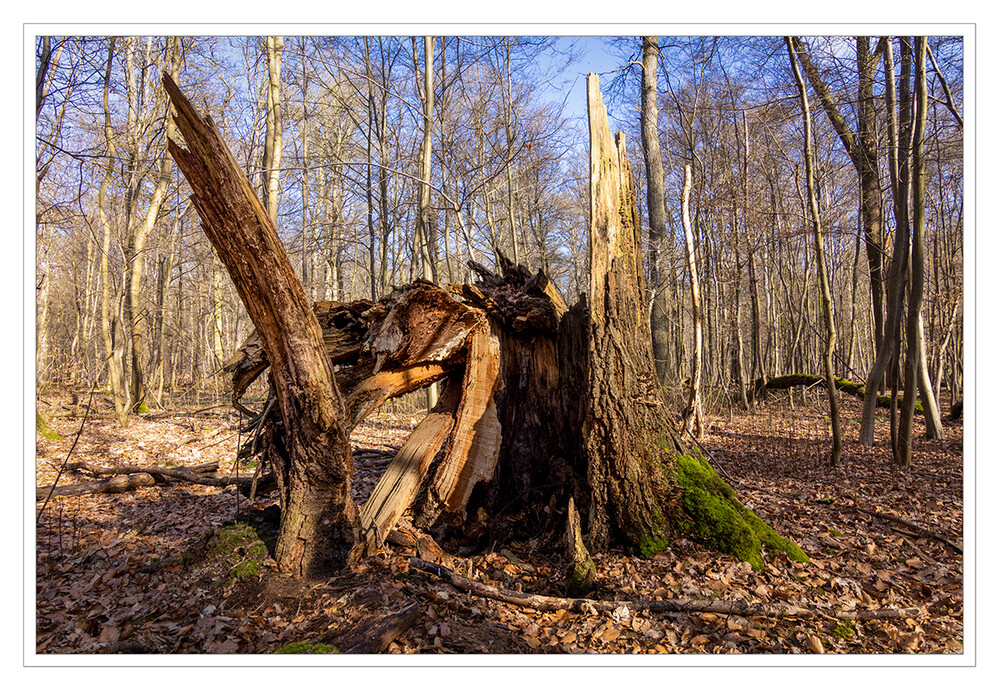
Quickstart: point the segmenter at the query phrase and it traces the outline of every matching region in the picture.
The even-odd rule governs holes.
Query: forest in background
[[[619,62],[619,70],[603,75],[611,112],[628,137],[638,190],[646,189],[640,116],[642,38],[466,37],[73,37],[38,38],[36,100],[37,383],[40,391],[52,386],[88,389],[94,381],[115,395],[120,418],[199,392],[222,394],[227,385],[220,369],[253,328],[225,272],[207,241],[189,202],[189,188],[165,152],[170,127],[160,74],[171,73],[215,121],[274,219],[308,297],[318,300],[376,299],[419,276],[443,284],[467,281],[469,260],[495,267],[498,251],[533,270],[543,269],[567,297],[585,292],[587,287],[585,129],[567,94],[588,51],[602,50]],[[638,194],[646,242],[646,278],[659,373],[668,389],[680,391],[695,348],[681,203],[685,166],[690,166],[689,215],[703,326],[703,384],[707,401],[732,400],[762,377],[823,372],[824,325],[812,251],[797,89],[782,37],[665,37],[658,42],[657,131],[663,165],[664,231],[649,233],[647,195]],[[833,364],[838,375],[863,384],[871,370],[884,327],[895,221],[889,172],[890,138],[883,44],[877,38],[811,37],[804,42],[831,109],[811,86],[814,171],[838,341]],[[929,38],[925,139],[925,284],[922,300],[925,358],[936,399],[960,400],[963,374],[963,44],[960,36]],[[874,212],[863,208],[857,153],[844,142],[849,138],[876,173]],[[895,71],[906,68],[902,41],[890,40]]]

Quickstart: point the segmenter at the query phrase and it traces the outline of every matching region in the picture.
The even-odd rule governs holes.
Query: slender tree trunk
[[[424,62],[423,87],[420,93],[423,109],[423,137],[420,150],[418,204],[415,241],[423,278],[432,282],[437,283],[436,248],[436,232],[430,206],[430,191],[432,143],[432,129],[434,105],[434,53],[435,37],[424,36]],[[426,389],[428,411],[433,409],[438,402],[439,394],[436,386],[432,385]],[[416,37],[413,42],[414,65],[418,64]]]
[[[694,241],[690,216],[690,193],[692,185],[691,165],[687,164],[684,169],[684,184],[682,194],[682,220],[684,229],[686,258],[691,297],[694,338],[688,399],[682,418],[682,427],[685,432],[691,432],[696,438],[700,438],[703,432],[701,400],[702,339],[701,296],[694,250]]]
[[[879,390],[890,365],[898,359],[900,347],[900,331],[907,277],[910,229],[909,222],[909,157],[911,149],[911,135],[909,85],[911,60],[907,48],[902,49],[902,90],[896,118],[896,97],[893,55],[890,41],[885,41],[885,89],[887,105],[889,152],[888,166],[896,223],[895,241],[887,278],[887,323],[883,345],[877,352],[867,380],[861,420],[859,441],[864,445],[874,445],[875,412]],[[892,425],[894,425],[894,411],[892,411]],[[896,379],[893,373],[889,379]]]
[[[119,314],[120,300],[117,294],[112,299],[110,262],[112,226],[107,213],[107,194],[111,179],[116,148],[112,137],[109,98],[110,85],[115,43],[113,36],[110,40],[104,83],[103,104],[105,123],[105,132],[109,153],[104,176],[98,192],[98,215],[103,234],[100,273],[102,284],[101,329],[108,368],[109,387],[120,426],[127,426],[129,405],[128,394],[124,379],[124,339],[117,333],[120,323]]]
[[[651,305],[650,321],[657,376],[661,384],[665,382],[667,371],[666,351],[667,347],[667,315],[663,309],[662,299],[663,287],[660,275],[660,253],[666,233],[666,217],[664,193],[664,177],[662,155],[659,142],[658,123],[657,88],[658,36],[643,37],[643,63],[641,93],[641,135],[645,161],[647,188],[647,203],[649,222],[649,254]]]
[[[840,463],[841,441],[838,398],[833,365],[833,355],[836,343],[836,333],[833,315],[831,292],[827,273],[822,230],[815,187],[811,138],[811,120],[805,85],[798,68],[792,41],[789,37],[786,42],[792,68],[798,87],[804,122],[804,151],[809,208],[812,223],[817,275],[820,287],[826,331],[826,341],[824,353],[824,359],[827,389],[830,403],[830,413],[833,437],[831,455],[831,465],[836,466]]]
[[[910,289],[907,318],[907,347],[904,371],[905,383],[899,423],[898,454],[896,461],[900,466],[907,467],[912,464],[912,430],[918,384],[920,352],[919,347],[921,312],[925,276],[924,261],[925,231],[925,174],[924,143],[927,103],[927,93],[925,68],[926,52],[926,37],[915,37],[915,116],[913,142],[912,184],[913,188],[913,211]]]
[[[934,394],[933,383],[930,377],[925,347],[925,340],[922,313],[918,320],[918,329],[917,340],[918,358],[917,362],[919,391],[920,398],[923,408],[923,413],[926,430],[926,438],[931,439],[943,438],[943,427],[936,394]]]
[[[884,319],[883,251],[880,177],[877,164],[877,145],[873,91],[873,82],[878,60],[876,53],[872,55],[869,48],[869,37],[856,37],[856,51],[859,80],[858,93],[859,126],[856,135],[852,132],[808,54],[805,44],[797,37],[790,37],[791,41],[806,74],[855,167],[860,181],[861,202],[871,287],[875,351],[880,350],[884,332]]]
[[[279,199],[280,169],[282,153],[283,120],[282,115],[281,74],[283,43],[283,37],[267,36],[266,41],[266,54],[268,66],[267,105],[265,143],[262,166],[263,170],[265,192],[263,202],[273,225],[277,228],[277,216]]]

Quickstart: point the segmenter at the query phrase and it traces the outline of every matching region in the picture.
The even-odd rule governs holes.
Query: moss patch
[[[856,633],[854,628],[847,624],[840,623],[836,625],[832,633],[845,640],[851,639]]]
[[[678,481],[683,489],[683,506],[692,521],[687,529],[703,540],[708,546],[749,563],[756,570],[763,570],[765,566],[762,555],[762,545],[766,545],[769,549],[782,551],[795,561],[808,562],[808,556],[793,542],[779,535],[754,513],[739,502],[734,490],[723,481],[703,458],[686,455],[678,458],[676,473]]]
[[[50,440],[61,440],[61,436],[52,430],[40,412],[36,412],[36,433],[39,438]]]
[[[637,549],[638,555],[645,559],[651,559],[657,554],[667,549],[670,545],[669,540],[659,537],[646,535],[642,537]]]
[[[229,583],[248,581],[260,573],[260,562],[268,556],[268,549],[253,527],[242,523],[234,523],[230,522],[211,532],[208,541],[206,550],[209,557],[227,566]]]
[[[305,641],[290,643],[279,649],[274,652],[276,654],[338,654],[339,650],[330,645],[322,643]]]

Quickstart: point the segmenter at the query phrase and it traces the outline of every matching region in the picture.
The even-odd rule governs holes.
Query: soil
[[[478,654],[651,653],[669,654],[822,653],[853,654],[954,654],[963,652],[963,431],[960,421],[946,421],[944,440],[917,440],[912,467],[901,471],[891,464],[887,417],[880,416],[874,448],[856,444],[860,402],[842,397],[845,445],[840,466],[828,467],[828,414],[820,398],[803,403],[796,392],[793,409],[788,395],[777,396],[748,413],[728,408],[707,417],[703,449],[715,467],[727,474],[742,500],[774,528],[800,545],[812,560],[806,565],[772,553],[763,572],[682,539],[649,560],[618,551],[594,555],[598,578],[589,598],[622,601],[612,613],[541,612],[464,593],[428,574],[410,569],[407,550],[389,545],[353,569],[328,580],[295,580],[282,576],[269,556],[242,578],[233,576],[233,558],[219,556],[207,547],[211,532],[237,520],[252,525],[266,544],[276,531],[275,496],[258,496],[252,503],[233,489],[177,484],[144,488],[126,494],[52,498],[36,525],[36,653],[41,654],[150,653],[173,654],[270,654],[294,642],[322,643],[346,650],[386,616],[416,605],[415,622],[388,645],[386,653]],[[240,415],[218,406],[209,410],[160,412],[135,418],[124,430],[105,412],[89,418],[71,458],[109,466],[165,463],[186,466],[217,460],[225,473],[234,470]],[[475,553],[445,542],[459,573],[493,586],[530,593],[565,596],[564,561],[555,524],[550,531],[489,544]],[[830,611],[918,607],[921,615],[897,620],[847,622],[828,616],[806,619],[653,613],[628,604],[631,600],[673,597],[706,598],[819,606]],[[419,414],[392,413],[390,406],[355,430],[355,501],[365,500],[391,456],[418,422]],[[83,409],[66,395],[50,392],[37,406],[61,439],[37,439],[36,485],[52,485],[82,424]],[[918,531],[872,513],[894,516],[924,528]],[[63,472],[59,484],[87,481],[86,477]],[[946,537],[957,549],[926,533]]]

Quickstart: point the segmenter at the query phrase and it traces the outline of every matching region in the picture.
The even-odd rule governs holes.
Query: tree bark
[[[685,239],[686,261],[690,286],[694,337],[688,400],[682,419],[682,427],[684,431],[689,431],[697,438],[701,438],[703,431],[701,400],[702,343],[702,322],[701,297],[694,248],[694,242],[690,218],[689,199],[692,185],[690,164],[684,167],[685,175],[682,196],[682,214]]]
[[[859,179],[863,225],[865,234],[873,308],[875,352],[881,349],[884,333],[884,318],[883,252],[880,177],[878,170],[877,144],[873,98],[873,81],[878,59],[876,55],[872,56],[869,47],[869,37],[857,37],[858,105],[860,116],[858,131],[853,133],[835,103],[818,70],[812,62],[804,43],[797,37],[789,38],[808,78],[856,169]]]
[[[210,119],[201,119],[170,77],[164,75],[164,84],[176,109],[176,123],[189,149],[169,141],[170,151],[194,190],[192,200],[201,217],[205,232],[228,271],[262,341],[272,369],[271,374],[283,422],[285,456],[272,458],[281,489],[281,525],[275,557],[282,570],[301,577],[330,573],[352,562],[358,555],[359,524],[357,510],[348,492],[353,465],[344,419],[347,413],[323,344],[321,327],[306,299],[268,213],[255,194]]]
[[[816,269],[821,292],[823,312],[826,330],[826,339],[824,357],[827,390],[829,399],[832,431],[831,466],[839,465],[842,444],[837,391],[833,365],[833,355],[836,343],[836,331],[833,316],[831,292],[827,272],[823,236],[815,187],[811,141],[811,121],[805,85],[798,68],[792,41],[789,37],[786,42],[793,72],[797,83],[804,121],[804,152],[809,209],[812,223],[814,247],[816,259]]]
[[[414,524],[439,538],[453,534],[473,543],[536,530],[564,518],[558,506],[579,505],[580,534],[591,550],[618,545],[649,556],[670,536],[688,533],[763,568],[760,541],[805,560],[804,554],[777,536],[745,508],[702,458],[690,457],[672,425],[656,375],[646,306],[636,194],[621,135],[611,137],[595,74],[589,78],[591,146],[590,217],[590,304],[585,298],[569,309],[542,270],[535,274],[497,254],[501,275],[470,261],[477,283],[448,286],[460,301],[422,279],[377,302],[314,305],[324,332],[327,358],[338,367],[336,378],[345,396],[347,426],[361,419],[381,400],[444,377],[448,382],[443,395],[393,460],[361,513],[366,549],[375,550],[407,510]],[[229,363],[237,394],[266,367],[270,352],[260,335]],[[265,425],[267,456],[279,458],[288,453],[286,418]],[[422,378],[417,371],[435,367],[436,374]],[[360,391],[375,391],[355,406]],[[716,537],[722,533],[743,535],[736,540]]]
[[[907,345],[904,376],[904,393],[900,410],[897,464],[904,467],[910,466],[912,461],[912,428],[920,369],[925,372],[925,361],[920,368],[921,309],[924,285],[925,209],[925,181],[924,138],[926,121],[927,101],[926,70],[926,37],[915,37],[915,113],[912,164],[913,169],[912,182],[913,210],[911,264],[911,278],[907,318]]]
[[[266,128],[262,167],[264,178],[264,196],[263,203],[273,227],[277,227],[277,217],[279,198],[280,169],[282,153],[282,135],[283,131],[281,84],[281,72],[284,37],[267,36],[265,50],[268,68]]]
[[[658,128],[657,83],[658,37],[645,36],[643,42],[641,101],[641,135],[645,161],[647,188],[647,205],[649,221],[649,253],[651,308],[650,313],[650,323],[657,376],[661,385],[667,377],[667,315],[659,298],[663,287],[660,272],[660,251],[666,235],[666,217],[664,193],[664,175]]]

